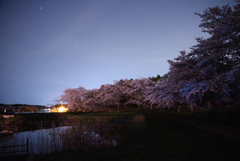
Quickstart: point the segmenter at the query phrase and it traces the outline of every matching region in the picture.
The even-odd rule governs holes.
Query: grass
[[[136,118],[131,121],[126,128],[121,129],[120,133],[124,139],[121,144],[110,148],[105,147],[99,148],[91,148],[86,150],[68,151],[46,155],[37,155],[35,158],[36,161],[44,160],[48,161],[53,160],[63,161],[68,160],[135,160],[194,160],[203,160],[235,160],[240,157],[239,152],[240,146],[239,142],[228,139],[221,135],[216,133],[200,129],[164,119],[163,115],[167,117],[167,113],[163,114],[151,114],[147,111],[143,127],[139,127],[133,122],[139,122],[135,120],[143,121],[142,118]],[[182,114],[180,117],[183,118]]]
[[[16,114],[15,117],[7,119],[4,119],[1,115],[0,119],[0,123],[9,123],[7,124],[16,123],[26,123],[32,121],[36,122],[39,121],[48,121],[67,120],[71,119],[88,120],[95,120],[96,118],[96,116],[101,116],[103,119],[104,120],[108,120],[108,118],[109,116],[114,117],[123,117],[132,116],[138,112],[134,111],[128,111],[126,112],[120,112],[122,113],[114,112],[98,112],[94,113],[90,112],[82,113],[75,113],[71,112],[67,113],[40,113],[22,114]],[[105,115],[106,117],[104,117]],[[105,119],[103,118],[107,118]]]
[[[19,155],[15,156],[10,156],[0,157],[0,160],[3,161],[26,161],[28,157],[27,155]]]
[[[93,120],[120,122],[127,119],[132,119],[118,132],[122,135],[121,143],[114,147],[91,148],[73,151],[64,151],[60,153],[54,153],[46,155],[36,155],[34,160],[39,161],[43,160],[48,161],[59,160],[57,161],[78,160],[114,160],[118,161],[123,160],[174,160],[183,161],[218,160],[236,160],[240,157],[239,152],[240,146],[239,141],[234,141],[223,136],[223,135],[176,122],[165,119],[167,117],[175,117],[185,119],[190,121],[220,124],[222,125],[239,127],[240,119],[239,114],[239,110],[233,111],[227,111],[216,110],[211,113],[201,112],[192,114],[189,112],[185,112],[177,113],[176,111],[161,110],[157,111],[143,111],[144,116],[138,115],[136,117],[137,112],[118,112],[101,113],[76,113],[54,114],[34,114],[20,115],[15,118],[11,118],[10,122],[23,120],[24,123],[33,120],[38,121],[47,119],[53,121],[64,119]]]
[[[155,111],[155,114],[158,115],[165,117],[175,117],[185,119],[191,121],[203,123],[207,123],[216,124],[234,127],[240,127],[240,109],[229,110],[223,109],[215,109],[211,112],[196,112],[192,113],[188,111],[183,111],[179,113],[175,110],[159,110]]]
[[[103,112],[91,113],[93,112],[85,113],[70,113],[72,112],[66,113],[37,113],[19,114],[15,115],[15,117],[7,119],[0,117],[0,124],[14,125],[18,125],[17,131],[16,131],[15,126],[8,126],[8,130],[15,132],[29,131],[30,130],[44,129],[53,127],[75,125],[81,123],[81,125],[93,125],[97,123],[98,123],[98,125],[102,124],[111,123],[115,124],[115,123],[119,124],[125,122],[125,121],[130,119],[137,112],[133,111],[133,112],[129,111],[131,112],[121,112],[123,113],[112,112],[106,113],[108,112]],[[3,126],[0,126],[0,131],[3,130]]]
[[[15,117],[7,119],[0,117],[0,124],[20,124],[30,126],[33,124],[41,124],[39,123],[47,124],[51,124],[53,123],[57,125],[55,126],[59,126],[60,123],[67,122],[71,122],[69,123],[76,121],[84,122],[99,121],[115,121],[119,122],[119,121],[131,118],[137,112],[133,111],[134,112],[129,111],[131,112],[121,112],[123,113],[111,112],[107,113],[107,112],[87,113],[39,113],[23,114],[19,114],[15,115]]]

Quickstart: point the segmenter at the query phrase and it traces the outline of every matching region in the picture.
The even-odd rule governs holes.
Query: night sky
[[[201,19],[194,12],[200,13],[210,7],[236,4],[235,0],[0,0],[0,103],[11,104],[20,103],[18,104],[48,105],[56,98],[67,88],[75,88],[79,86],[83,86],[87,89],[100,88],[102,84],[113,83],[113,80],[128,79],[135,79],[141,77],[149,77],[166,74],[169,69],[168,59],[173,59],[179,55],[179,51],[185,50],[189,52],[189,47],[196,44],[195,37],[207,37],[198,26]]]

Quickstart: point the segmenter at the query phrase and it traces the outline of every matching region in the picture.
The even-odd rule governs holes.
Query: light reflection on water
[[[23,132],[15,133],[11,135],[7,139],[0,141],[0,147],[18,145],[22,145],[27,143],[27,138],[29,138],[29,153],[40,154],[46,154],[54,152],[59,152],[63,150],[70,149],[79,149],[83,148],[86,149],[91,146],[95,147],[102,146],[116,146],[118,141],[120,137],[118,131],[118,126],[113,126],[101,125],[97,126],[93,125],[91,126],[68,126],[46,129],[31,131],[27,131]],[[18,147],[14,149],[12,147],[11,151],[15,150],[16,151],[23,150],[24,147]],[[0,153],[10,151],[5,149],[0,149]]]

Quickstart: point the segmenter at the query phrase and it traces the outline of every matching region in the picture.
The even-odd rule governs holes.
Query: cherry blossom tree
[[[205,39],[201,38],[197,38],[198,44],[192,47],[193,52],[195,55],[197,63],[194,67],[196,72],[200,75],[195,81],[199,83],[194,83],[189,86],[194,87],[187,95],[189,96],[197,93],[201,95],[207,100],[208,104],[209,110],[211,110],[211,102],[214,100],[223,98],[224,96],[222,91],[224,90],[225,95],[231,93],[231,91],[235,91],[233,86],[226,86],[225,84],[231,83],[235,80],[237,75],[233,74],[233,73],[238,71],[238,67],[240,60],[240,20],[239,16],[240,10],[240,5],[238,4],[233,7],[233,8],[228,5],[226,5],[221,8],[217,6],[206,10],[202,14],[198,13],[198,14],[202,19],[200,26],[203,32],[207,32],[210,36],[209,38]],[[233,84],[237,85],[236,83]]]
[[[186,51],[180,51],[180,56],[179,56],[173,60],[168,60],[168,61],[170,65],[170,70],[168,74],[169,76],[167,83],[170,89],[169,90],[171,91],[170,94],[172,97],[170,98],[174,100],[175,101],[171,101],[178,107],[178,111],[180,111],[180,107],[181,107],[183,103],[193,102],[195,100],[186,99],[186,95],[181,94],[181,90],[186,88],[186,83],[187,85],[189,81],[191,82],[195,79],[197,74],[194,70],[194,65],[196,64],[195,57],[193,57],[185,52]],[[193,111],[193,109],[191,106],[191,110]]]
[[[147,86],[149,86],[151,84],[151,80],[148,78],[141,78],[139,79],[131,80],[126,82],[125,84],[130,87],[128,93],[128,94],[130,97],[126,103],[127,104],[136,104],[138,105],[138,109],[141,110],[141,106],[144,105],[145,101],[144,102],[145,98],[145,94]]]
[[[114,84],[107,84],[101,87],[99,94],[99,96],[104,103],[106,103],[107,106],[117,106],[118,108],[118,112],[120,112],[120,108],[123,108],[127,100],[127,95],[129,88],[126,84],[129,80],[125,79],[126,80],[114,81]]]
[[[99,90],[97,89],[93,89],[89,90],[86,90],[84,93],[84,98],[83,102],[85,107],[91,109],[92,113],[95,110],[99,110],[101,107],[101,101],[99,97],[98,96]]]
[[[156,108],[157,109],[168,107],[171,107],[169,106],[168,106],[172,101],[171,97],[169,100],[168,97],[170,92],[169,91],[170,88],[169,87],[167,83],[167,79],[163,79],[165,80],[160,80],[155,83],[154,82],[154,86],[147,87],[147,93],[149,93],[145,95],[145,100],[149,102],[152,108],[152,105],[157,105]]]
[[[181,52],[181,55],[173,61],[169,61],[170,65],[170,69],[168,83],[170,83],[173,90],[170,94],[175,101],[180,102],[185,101],[191,104],[191,110],[193,108],[192,104],[196,101],[206,101],[210,112],[212,102],[221,102],[222,98],[229,96],[233,97],[239,94],[239,89],[235,90],[233,86],[239,86],[237,82],[235,81],[238,77],[240,57],[239,49],[240,27],[239,15],[240,11],[239,3],[238,5],[234,6],[234,10],[228,5],[221,7],[223,8],[217,7],[210,8],[203,12],[203,14],[197,13],[202,19],[200,26],[203,32],[209,33],[210,37],[206,39],[200,38],[196,38],[198,44],[192,47],[192,51],[189,53]],[[178,90],[182,94],[178,95]]]
[[[233,69],[228,72],[221,75],[215,78],[214,83],[215,84],[220,87],[221,87],[220,94],[224,97],[222,97],[225,102],[230,102],[228,101],[235,102],[238,106],[240,103],[240,82],[239,84],[240,76],[240,66],[235,66]]]
[[[119,112],[121,107],[122,109],[125,106],[128,99],[128,93],[130,89],[128,85],[126,85],[129,80],[127,79],[123,80],[117,81],[115,79],[114,83],[114,87],[112,95],[113,93],[113,97],[115,97],[116,103],[116,104],[118,107],[118,112]]]
[[[109,84],[104,84],[106,85],[102,85],[100,89],[99,88],[97,97],[102,101],[100,102],[104,103],[104,106],[114,106],[115,102],[115,100],[112,94],[113,89],[113,85]]]
[[[146,79],[144,84],[146,88],[144,93],[145,97],[144,95],[144,101],[150,104],[150,107],[152,111],[153,109],[153,105],[156,105],[158,102],[158,100],[156,96],[155,95],[156,89],[158,88],[155,88],[155,87],[157,83],[156,81],[152,81],[152,79],[148,78],[150,79]],[[159,79],[158,80],[160,83]]]
[[[63,92],[64,94],[60,96],[60,101],[67,104],[67,106],[69,109],[70,110],[75,111],[75,112],[84,108],[84,102],[83,104],[84,97],[86,90],[85,88],[80,86],[81,87],[75,88],[71,88],[73,89],[69,88],[64,90]]]

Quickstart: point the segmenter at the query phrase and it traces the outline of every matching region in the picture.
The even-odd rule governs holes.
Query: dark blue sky
[[[118,80],[127,78],[152,77],[158,74],[163,75],[167,73],[169,68],[167,60],[175,58],[179,55],[179,51],[184,50],[189,51],[189,47],[196,44],[195,38],[203,36],[206,37],[198,26],[200,23],[200,18],[193,13],[196,12],[201,12],[206,9],[217,5],[222,6],[228,3],[232,5],[236,4],[235,0],[0,0],[0,94],[0,103],[12,104],[17,103],[47,105],[54,99],[61,95],[64,89],[82,86],[88,89],[98,88],[102,85],[108,83],[113,83],[113,80]]]

